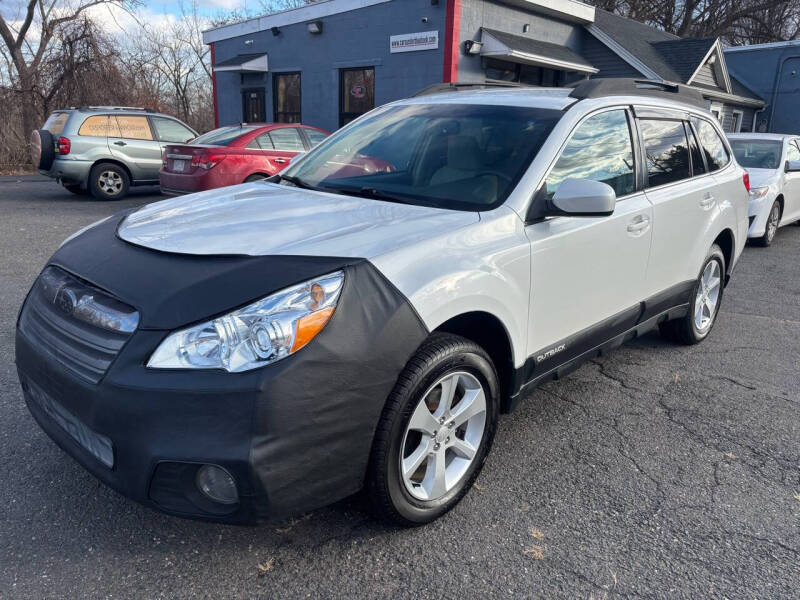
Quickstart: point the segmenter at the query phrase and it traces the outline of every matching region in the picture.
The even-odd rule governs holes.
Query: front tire
[[[101,163],[94,166],[90,173],[88,184],[92,196],[99,200],[117,200],[122,198],[128,193],[130,182],[128,175],[125,169],[118,165],[113,163]]]
[[[480,346],[462,337],[450,334],[434,333],[418,350],[405,367],[387,401],[374,438],[367,480],[367,491],[374,510],[379,516],[406,526],[419,525],[433,521],[453,508],[469,490],[483,466],[492,444],[499,411],[499,386],[496,372],[490,358]]]
[[[687,315],[681,318],[668,321],[659,325],[661,335],[671,341],[687,345],[697,344],[707,337],[714,325],[721,305],[724,288],[723,284],[726,270],[725,257],[719,245],[713,244],[690,294],[690,306]]]
[[[768,216],[764,234],[760,237],[754,239],[755,244],[762,247],[767,247],[771,245],[775,237],[781,218],[781,208],[780,204],[776,199],[771,208]]]

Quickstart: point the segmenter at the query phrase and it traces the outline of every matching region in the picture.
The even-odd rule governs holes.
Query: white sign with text
[[[390,53],[396,53],[434,49],[438,49],[438,31],[428,31],[390,36]]]

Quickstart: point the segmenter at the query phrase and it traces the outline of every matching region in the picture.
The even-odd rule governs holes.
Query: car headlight
[[[306,345],[323,329],[334,313],[344,280],[344,272],[338,271],[283,290],[215,319],[172,333],[160,344],[147,363],[150,368],[219,369],[235,372],[246,371],[272,363],[290,355]]]
[[[770,189],[768,185],[763,187],[759,187],[753,188],[751,187],[749,191],[750,197],[752,199],[760,199],[766,196]]]

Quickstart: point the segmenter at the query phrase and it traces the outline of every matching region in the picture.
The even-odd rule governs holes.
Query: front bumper
[[[748,206],[748,215],[750,220],[750,224],[748,230],[748,238],[757,238],[764,235],[769,214],[776,197],[776,193],[771,190],[764,197],[750,200]]]
[[[398,374],[428,332],[406,300],[368,261],[352,259],[338,266],[345,269],[345,284],[336,311],[325,329],[307,346],[284,360],[242,374],[211,370],[162,370],[145,368],[146,360],[171,330],[196,321],[200,313],[205,318],[285,287],[283,282],[296,283],[335,269],[332,258],[288,257],[193,257],[148,251],[123,242],[114,235],[119,218],[112,218],[63,245],[50,261],[136,307],[141,316],[139,327],[128,339],[97,383],[85,381],[66,368],[57,354],[18,327],[16,338],[17,368],[29,409],[44,430],[68,453],[103,482],[132,499],[171,514],[234,523],[254,523],[284,517],[323,506],[356,492],[363,484],[375,428]],[[192,475],[200,464],[220,465],[235,478],[240,502],[232,507],[200,502]],[[291,265],[291,272],[278,273],[280,264]],[[261,281],[265,286],[256,293],[252,286]],[[98,246],[106,249],[101,257],[95,250]]]

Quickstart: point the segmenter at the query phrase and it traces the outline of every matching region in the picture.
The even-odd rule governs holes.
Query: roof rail
[[[533,86],[511,82],[492,82],[470,83],[450,82],[452,83],[439,83],[431,85],[415,93],[412,97],[417,97],[446,92],[456,92],[464,90],[483,89],[508,88],[527,88]]]
[[[140,107],[113,106],[112,106],[96,105],[98,106],[81,106],[76,108],[79,110],[108,110],[131,111],[154,112],[152,109]]]
[[[617,95],[634,96],[642,96],[666,98],[694,105],[706,109],[707,104],[700,91],[695,88],[662,80],[639,79],[629,78],[597,78],[584,80],[571,85],[573,89],[568,96],[579,100]]]

